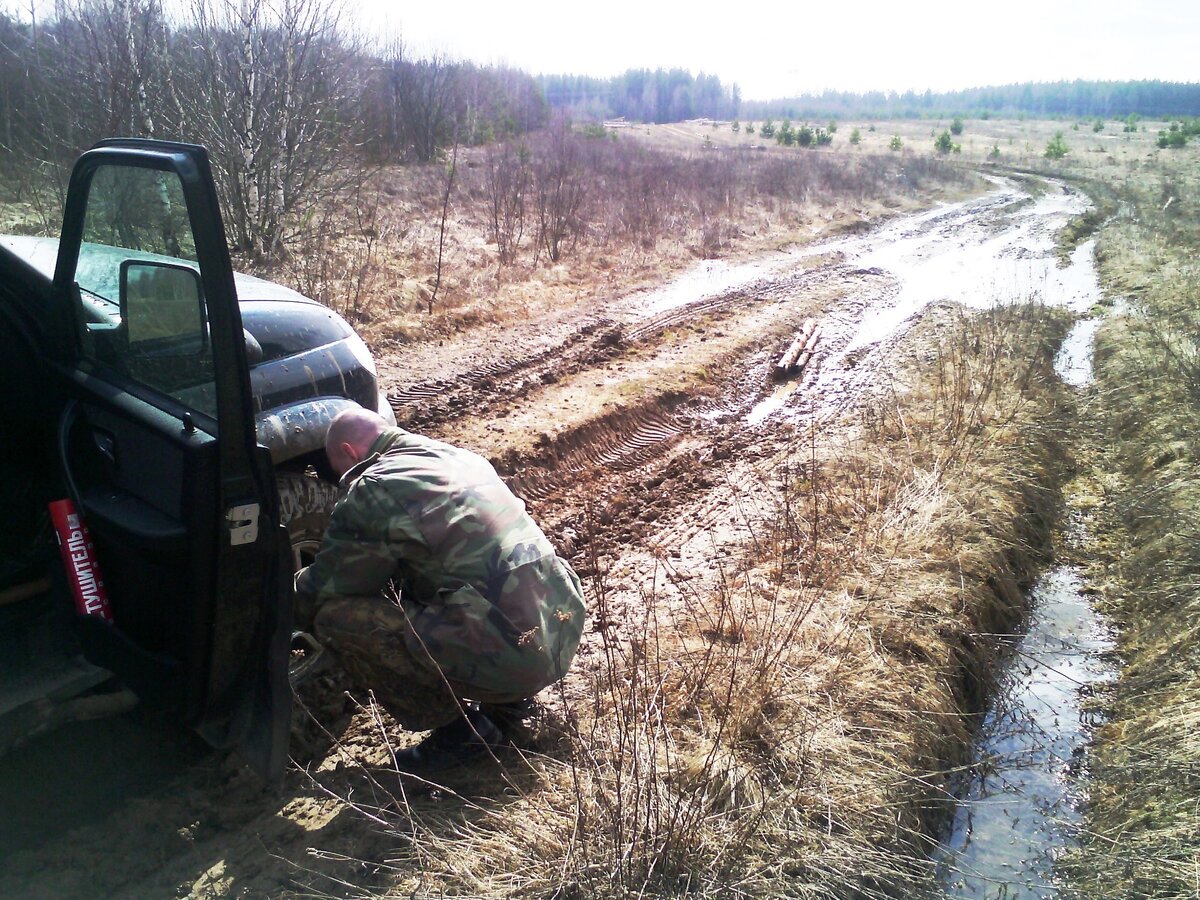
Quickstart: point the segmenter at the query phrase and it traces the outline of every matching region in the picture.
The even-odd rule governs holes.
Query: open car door
[[[287,681],[291,599],[290,555],[280,525],[269,453],[256,442],[245,343],[229,257],[207,153],[199,146],[140,140],[119,140],[100,143],[78,160],[70,182],[54,280],[54,345],[63,354],[50,365],[62,382],[56,445],[63,481],[91,534],[111,606],[112,620],[80,615],[77,629],[87,658],[119,675],[143,700],[176,712],[215,747],[239,747],[249,763],[270,780],[281,775],[286,757],[291,697]]]

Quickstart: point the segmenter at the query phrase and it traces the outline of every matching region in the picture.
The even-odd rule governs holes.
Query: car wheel
[[[327,750],[333,734],[340,732],[349,720],[348,678],[338,665],[331,665],[328,655],[312,635],[296,631],[293,636],[289,679],[292,683],[294,702],[291,730],[290,754],[296,760],[305,763],[317,758]],[[297,570],[311,564],[319,549],[339,492],[336,486],[313,476],[301,473],[284,473],[277,477],[281,522],[287,529],[291,544],[294,566]]]
[[[312,563],[319,548],[329,521],[330,514],[338,496],[338,490],[336,486],[313,476],[301,473],[285,473],[277,476],[277,486],[280,503],[280,521],[287,529],[292,549],[294,566],[297,571]]]

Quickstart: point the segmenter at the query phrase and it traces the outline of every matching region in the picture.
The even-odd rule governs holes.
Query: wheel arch
[[[344,410],[362,408],[356,402],[343,398],[318,398],[257,414],[256,429],[258,442],[269,449],[273,465],[280,471],[302,470],[308,465],[315,465],[321,472],[324,461],[324,444],[329,425],[338,414]]]

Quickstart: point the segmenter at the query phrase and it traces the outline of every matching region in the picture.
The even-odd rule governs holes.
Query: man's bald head
[[[335,417],[329,428],[326,439],[326,451],[332,468],[339,477],[352,467],[367,457],[374,442],[387,427],[387,422],[377,413],[361,408],[354,408],[343,411]]]

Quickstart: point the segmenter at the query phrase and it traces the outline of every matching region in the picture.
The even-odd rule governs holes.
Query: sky
[[[819,3],[736,0],[661,3],[654,0],[602,0],[595,2],[464,0],[441,4],[408,0],[352,0],[374,32],[398,32],[407,47],[421,54],[434,51],[482,63],[506,63],[534,73],[572,73],[607,76],[632,68],[677,67],[719,75],[722,81],[738,83],[745,99],[766,99],[822,90],[941,90],[1029,81],[1154,79],[1200,82],[1200,3],[1195,0],[1013,0],[996,4],[960,0],[829,0]]]
[[[503,63],[531,72],[611,76],[632,68],[678,68],[718,75],[724,84],[738,83],[745,99],[770,99],[823,90],[946,90],[1029,81],[1155,79],[1200,82],[1200,0],[1007,0],[995,4],[966,0],[823,0],[819,5],[798,0],[739,0],[672,2],[653,0],[449,0],[327,0],[338,4],[374,38],[397,37],[416,55],[439,53],[484,64]],[[31,0],[0,0],[0,8],[27,9]],[[169,6],[184,6],[188,0],[163,0]],[[32,0],[47,10],[52,0]]]

